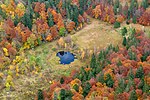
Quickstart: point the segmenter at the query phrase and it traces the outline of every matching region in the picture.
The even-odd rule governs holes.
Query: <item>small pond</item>
[[[75,57],[75,55],[69,52],[68,52],[61,51],[57,53],[56,56],[58,56],[60,59],[60,64],[69,64],[74,61]]]

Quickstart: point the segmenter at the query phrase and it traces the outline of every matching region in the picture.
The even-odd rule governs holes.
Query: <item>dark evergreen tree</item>
[[[14,21],[14,25],[17,26],[19,22],[19,19],[17,15],[16,14]]]
[[[98,61],[104,60],[106,57],[105,51],[101,50],[103,51],[100,51],[98,58]]]
[[[83,9],[84,7],[84,0],[79,0],[79,5],[80,9]]]
[[[128,10],[127,15],[127,21],[130,20],[131,16],[131,12],[132,11]]]
[[[79,0],[79,5],[80,9],[85,10],[86,9],[87,1],[88,0]]]
[[[70,11],[67,7],[66,9],[66,14],[67,12],[66,16],[67,14],[67,19],[71,19],[71,17],[72,19],[71,14],[73,14],[73,10],[72,9],[70,13]]]
[[[45,8],[47,9],[51,7],[50,2],[49,1],[45,1]]]
[[[37,12],[33,12],[35,13],[35,19],[39,18],[40,16],[41,15]]]
[[[114,28],[119,28],[120,26],[120,22],[115,22],[114,24]]]
[[[91,70],[88,75],[88,80],[89,80],[94,77],[94,75]]]
[[[4,19],[6,19],[7,16],[5,12],[4,13],[1,7],[0,8],[0,16]]]
[[[133,80],[134,79],[128,78],[128,82],[125,89],[125,92],[129,92],[131,87],[133,87],[131,86],[135,87],[135,84]]]
[[[65,93],[65,100],[72,100],[73,92],[72,94],[71,90],[66,90]]]
[[[143,78],[144,77],[144,73],[143,68],[141,65],[137,70],[135,76],[137,78]]]
[[[146,54],[145,52],[141,58],[142,63],[144,61],[146,61],[147,57],[150,55],[147,51]]]
[[[100,63],[98,61],[97,63],[97,67],[95,68],[96,72],[96,74],[100,73],[101,70],[102,72],[102,67],[100,67]]]
[[[113,8],[113,9],[116,16],[119,10],[119,6],[120,4],[119,0],[115,0]]]
[[[132,79],[134,79],[134,75],[131,67],[130,70],[128,74],[128,79],[134,80]]]
[[[25,13],[23,17],[21,18],[21,22],[27,27],[31,30],[32,28],[32,20],[29,13]]]
[[[149,93],[150,89],[150,85],[145,82],[143,88],[143,92],[148,93]]]
[[[136,62],[137,56],[136,58],[136,53],[131,51],[130,49],[128,53],[128,54],[130,58],[130,60],[135,60]]]
[[[132,90],[130,94],[129,100],[137,100],[138,98],[135,90]]]
[[[60,94],[59,93],[60,100],[65,100],[65,95],[66,93],[65,89],[61,89]]]
[[[118,68],[120,66],[122,66],[122,62],[119,60],[117,64]]]
[[[113,5],[116,5],[117,8],[119,8],[120,2],[119,0],[115,0],[115,4]]]
[[[131,17],[133,14],[134,8],[135,6],[135,2],[136,4],[135,0],[131,0],[131,2],[129,10]]]
[[[76,24],[77,27],[78,25],[78,21],[79,11],[77,6],[75,5],[73,5],[73,16],[70,16],[74,19],[73,20]]]
[[[60,82],[62,85],[64,83],[64,79],[65,78],[61,77]]]
[[[50,7],[55,8],[53,7],[57,7],[55,5],[55,1],[53,0],[48,0],[48,1],[50,5]]]
[[[142,90],[144,86],[145,83],[144,78],[144,77],[140,80],[140,84],[138,85],[138,89],[141,89]]]
[[[92,68],[95,68],[96,66],[96,58],[94,54],[93,53],[92,58],[90,64],[91,69]]]
[[[123,43],[122,41],[123,46],[126,46],[127,45],[127,41],[126,37],[123,37]]]
[[[120,80],[119,78],[118,88],[117,86],[116,92],[117,94],[125,92],[124,91],[126,86],[125,81],[122,77]]]
[[[107,86],[113,88],[114,81],[113,80],[110,74],[108,74],[107,73],[105,82]]]
[[[64,0],[62,3],[62,9],[66,9],[66,0]]]
[[[81,94],[85,97],[86,97],[90,90],[91,86],[89,82],[86,82],[83,87],[83,94]]]
[[[115,4],[113,7],[114,14],[117,15],[117,6]]]
[[[73,89],[74,89],[77,91],[75,92],[79,92],[79,87],[76,83],[73,87]]]
[[[84,11],[83,9],[79,9],[79,14],[82,15],[83,15]]]
[[[32,8],[32,4],[28,5],[27,6],[27,10],[24,15],[21,19],[21,22],[27,27],[31,30],[32,28],[32,21],[34,13],[33,9]]]
[[[141,5],[145,10],[148,6],[148,0],[142,0],[142,3]]]
[[[39,91],[38,89],[38,100],[44,100],[43,93],[44,92],[40,89]]]
[[[122,37],[123,36],[125,36],[127,32],[127,28],[125,27],[124,26],[121,30]]]
[[[91,6],[92,2],[93,1],[89,0],[87,2],[87,8],[89,8]]]
[[[135,25],[137,21],[137,20],[136,16],[134,15],[132,19],[132,21]]]
[[[102,83],[102,84],[105,83],[104,77],[104,73],[102,72],[100,72],[100,76],[98,77],[98,81]]]
[[[53,17],[51,13],[48,13],[48,24],[51,28],[54,24]]]

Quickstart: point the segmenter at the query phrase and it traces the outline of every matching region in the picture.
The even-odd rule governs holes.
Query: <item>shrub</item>
[[[59,33],[60,36],[65,36],[66,30],[64,27],[62,28],[60,28]]]
[[[120,27],[120,23],[119,22],[115,22],[114,24],[114,28],[119,28]]]

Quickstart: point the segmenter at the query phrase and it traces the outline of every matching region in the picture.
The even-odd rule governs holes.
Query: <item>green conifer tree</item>
[[[54,24],[53,17],[51,13],[48,13],[48,24],[51,28]]]
[[[145,10],[148,6],[148,0],[142,0],[142,3],[141,5]]]
[[[124,26],[121,30],[122,37],[123,36],[125,36],[127,32],[127,28],[125,27]]]
[[[114,81],[113,80],[110,74],[108,74],[107,73],[105,82],[107,86],[113,88]]]
[[[114,24],[114,28],[119,28],[120,26],[120,22],[115,22]]]
[[[100,76],[98,77],[98,81],[102,83],[102,84],[105,83],[104,77],[104,73],[102,72],[100,72]]]
[[[132,21],[135,25],[136,24],[137,20],[135,15],[134,14]]]
[[[130,80],[134,79],[134,75],[131,67],[130,70],[128,74],[128,79],[132,79]]]
[[[135,90],[132,90],[130,94],[129,100],[137,100],[138,98]]]
[[[143,67],[141,65],[137,70],[135,76],[137,78],[141,78],[141,80],[143,76],[144,78],[144,74]]]
[[[39,90],[38,91],[38,100],[44,100],[43,93],[41,89]]]
[[[7,15],[6,14],[2,9],[0,6],[0,16],[4,19],[6,19]]]
[[[126,37],[123,37],[123,43],[122,41],[123,46],[126,46],[127,45],[127,41]]]
[[[96,66],[96,58],[94,54],[93,53],[92,58],[90,64],[91,69],[92,68],[95,68]]]
[[[73,87],[74,90],[76,90],[76,92],[79,92],[79,87],[76,83]]]
[[[89,82],[86,82],[83,88],[83,94],[81,94],[85,97],[86,97],[90,90],[91,86]]]

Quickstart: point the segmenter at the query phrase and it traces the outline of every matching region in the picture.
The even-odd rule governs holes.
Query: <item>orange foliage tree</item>
[[[70,32],[75,28],[75,22],[71,21],[72,22],[68,22],[68,24],[66,26],[67,31]]]
[[[121,15],[119,15],[116,20],[116,21],[121,23],[125,20],[123,16]]]
[[[58,14],[58,20],[57,18],[58,22],[57,20],[57,26],[60,31],[60,28],[64,28],[64,24],[63,19],[61,15],[62,14]]]
[[[146,11],[145,11],[142,16],[138,19],[138,22],[143,25],[148,26],[150,25],[150,10]]]
[[[58,35],[58,31],[56,26],[54,26],[50,28],[51,33],[52,35],[51,34],[52,38],[56,38]]]

